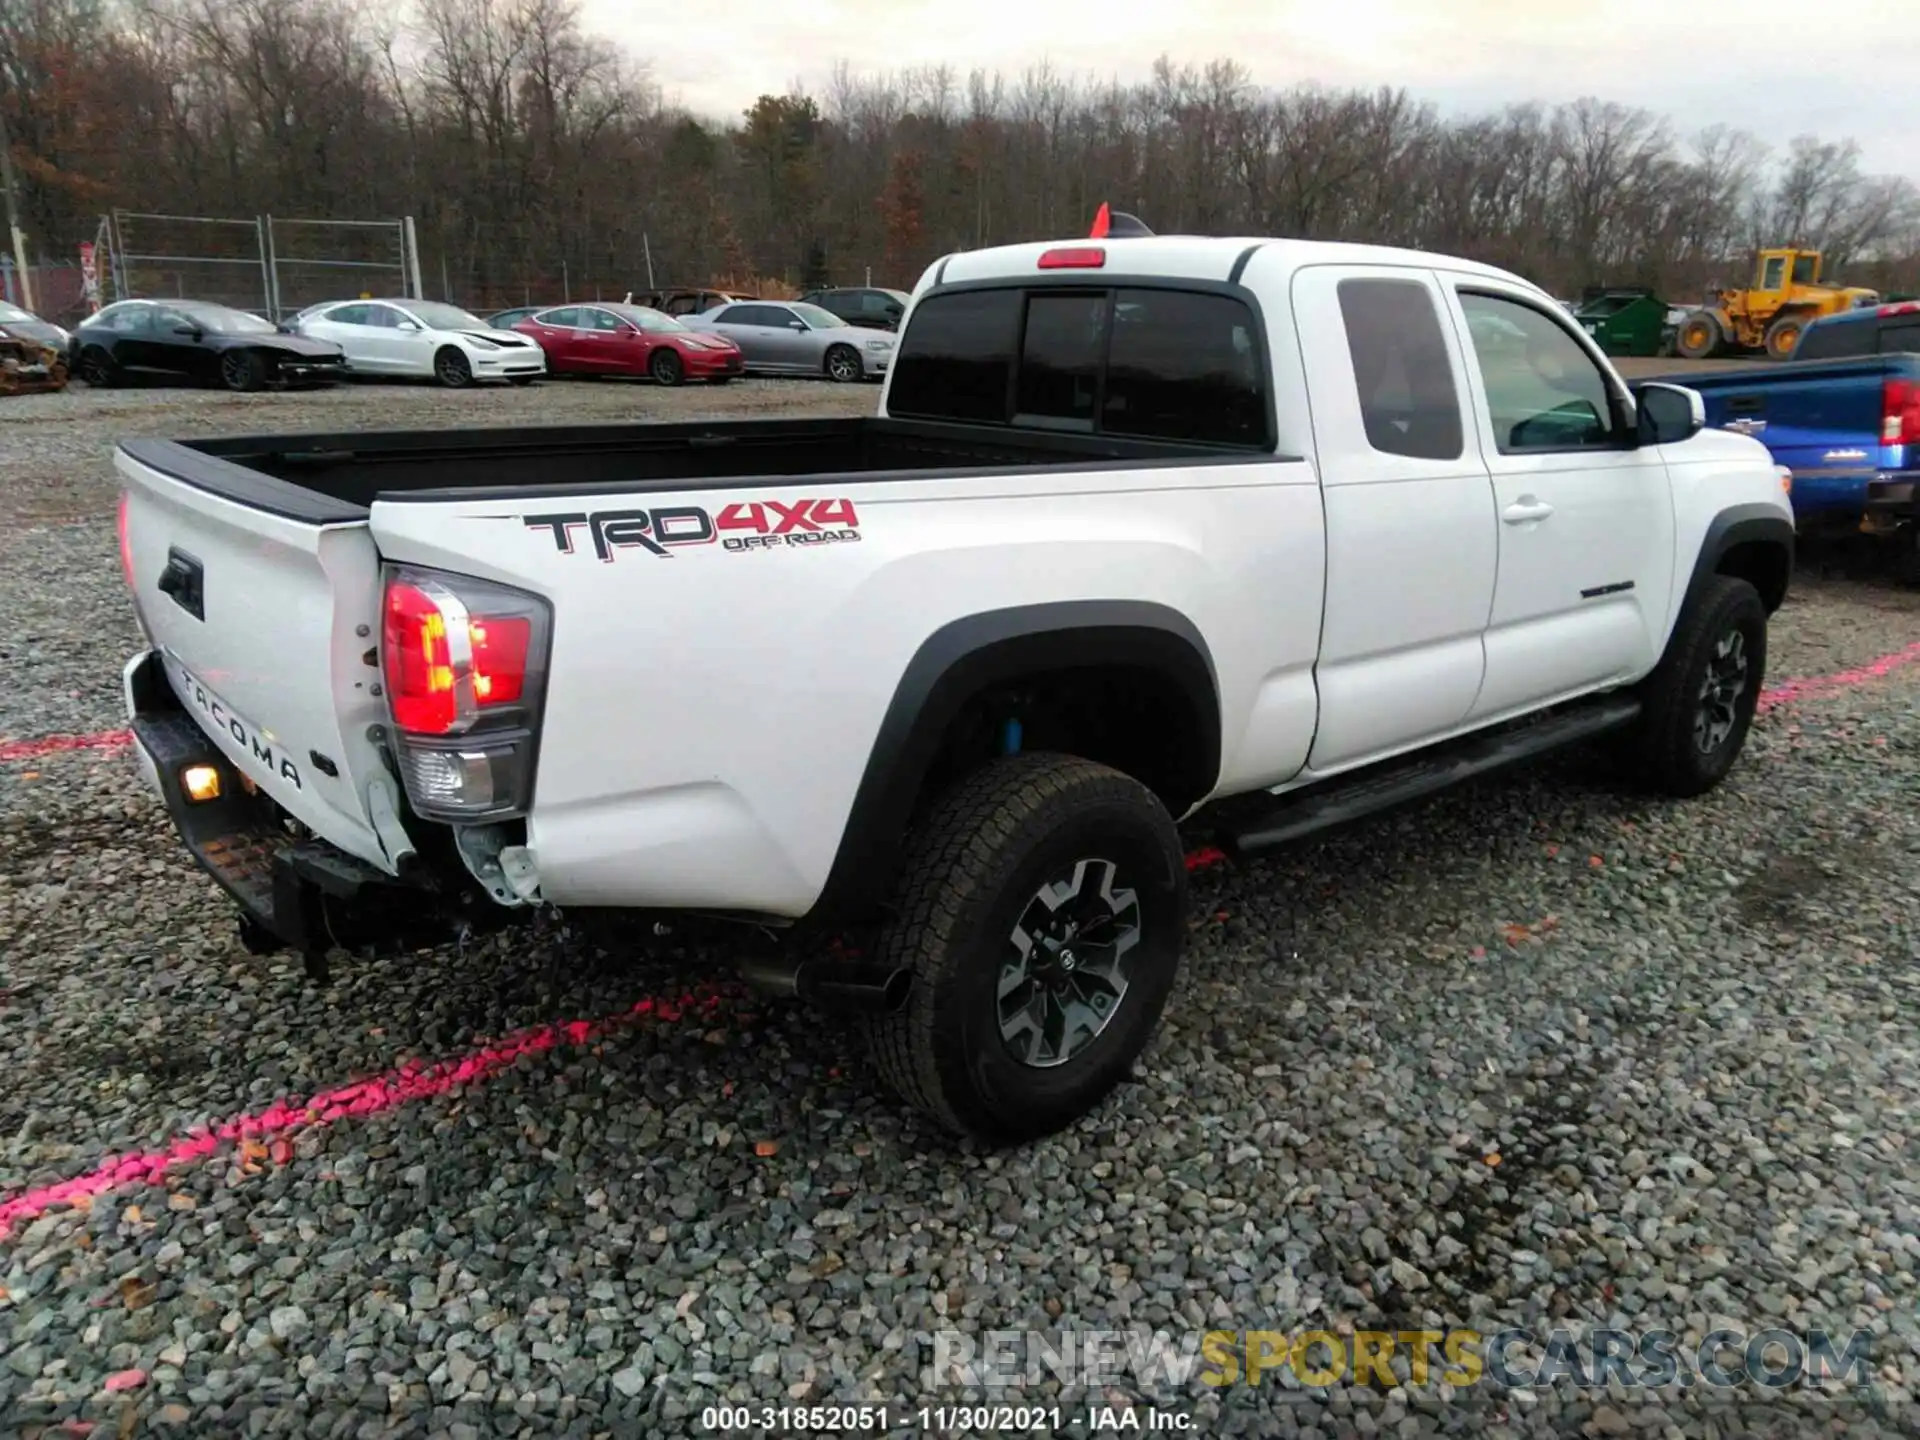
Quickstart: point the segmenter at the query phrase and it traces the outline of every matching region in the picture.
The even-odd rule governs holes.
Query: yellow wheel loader
[[[1721,355],[1763,351],[1770,359],[1789,359],[1806,325],[1823,316],[1880,302],[1876,291],[1821,282],[1822,256],[1816,251],[1783,247],[1759,251],[1752,285],[1746,289],[1709,291],[1707,305],[1686,315],[1676,333],[1676,353],[1685,358],[1699,360]]]

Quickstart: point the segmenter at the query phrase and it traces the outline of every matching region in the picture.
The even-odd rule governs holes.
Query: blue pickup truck
[[[1809,325],[1788,362],[1751,364],[1658,377],[1701,393],[1709,425],[1755,436],[1792,472],[1792,503],[1803,534],[1855,529],[1897,537],[1906,550],[1908,571],[1920,579],[1920,306],[1920,302],[1908,302],[1844,312]]]

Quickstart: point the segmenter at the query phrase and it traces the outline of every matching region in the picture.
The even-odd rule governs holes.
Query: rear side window
[[[896,355],[888,406],[890,413],[963,421],[1004,423],[1008,415],[1008,399],[1023,296],[1018,289],[969,291],[933,297],[920,304]]]
[[[1259,448],[1270,446],[1263,354],[1252,309],[1232,296],[1173,289],[1057,290],[1007,288],[936,295],[919,303],[894,362],[888,411],[903,416],[1088,429],[1116,435]]]
[[[1417,281],[1394,279],[1350,279],[1339,282],[1338,294],[1365,431],[1373,450],[1403,457],[1441,461],[1458,459],[1463,454],[1463,427],[1457,389],[1432,293]]]
[[[1875,324],[1871,321],[1851,321],[1843,323],[1815,324],[1805,331],[1795,348],[1793,358],[1798,360],[1848,358],[1873,353]]]
[[[1910,321],[1906,323],[1888,325],[1880,329],[1878,339],[1879,353],[1920,353],[1920,322]],[[1865,327],[1855,326],[1850,328],[1860,329]]]

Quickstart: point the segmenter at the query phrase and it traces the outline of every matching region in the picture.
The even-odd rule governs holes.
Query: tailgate
[[[391,874],[397,867],[376,832],[370,787],[390,798],[393,785],[368,730],[387,720],[378,669],[368,662],[378,642],[380,593],[379,556],[364,518],[315,521],[278,513],[177,478],[122,448],[115,461],[126,483],[123,545],[141,619],[181,703],[239,771],[318,836]]]

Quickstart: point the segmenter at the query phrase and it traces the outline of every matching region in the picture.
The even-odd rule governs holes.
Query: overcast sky
[[[1775,0],[1158,0],[718,0],[700,7],[647,0],[585,0],[585,20],[647,61],[666,92],[697,113],[734,117],[763,92],[782,93],[797,81],[817,91],[837,60],[867,73],[940,63],[1016,73],[1044,58],[1063,71],[1129,80],[1142,77],[1162,52],[1183,63],[1234,57],[1263,85],[1400,86],[1451,111],[1488,109],[1519,100],[1566,101],[1587,94],[1665,112],[1682,135],[1719,121],[1747,129],[1778,148],[1800,132],[1858,139],[1867,171],[1920,176],[1920,31],[1913,8],[1879,0],[1832,6]]]

